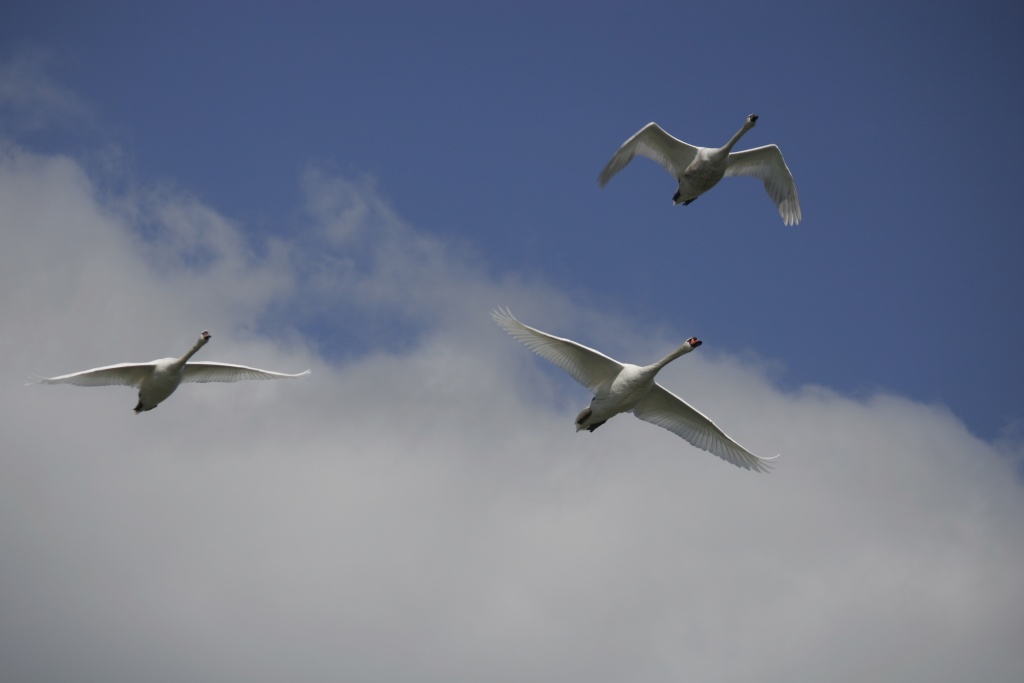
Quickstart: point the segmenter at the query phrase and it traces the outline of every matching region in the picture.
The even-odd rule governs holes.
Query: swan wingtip
[[[773,462],[778,458],[780,454],[776,454],[775,456],[767,457],[758,457],[758,471],[762,473],[769,474],[772,472],[777,463]]]
[[[499,322],[503,320],[512,319],[516,319],[507,306],[499,306],[491,310],[491,318]]]

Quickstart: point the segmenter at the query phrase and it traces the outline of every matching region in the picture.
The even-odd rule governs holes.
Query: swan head
[[[697,348],[699,346],[704,342],[695,337],[692,337],[685,342],[690,346],[691,349]]]
[[[747,126],[752,128],[756,123],[759,117],[758,115],[752,113],[748,116],[746,120]]]
[[[212,335],[207,331],[204,330],[201,334],[201,343],[204,343],[208,342]]]

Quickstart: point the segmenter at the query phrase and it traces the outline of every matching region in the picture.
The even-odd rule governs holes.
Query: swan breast
[[[153,408],[172,394],[180,384],[183,374],[183,367],[178,363],[178,359],[170,358],[165,358],[153,362],[153,367],[151,371],[141,382],[139,388],[139,395],[140,403]]]
[[[624,364],[624,366],[609,386],[606,392],[599,392],[595,394],[595,401],[599,401],[605,409],[614,409],[614,414],[631,411],[649,392],[654,384],[654,374],[646,371],[646,368],[634,365]]]

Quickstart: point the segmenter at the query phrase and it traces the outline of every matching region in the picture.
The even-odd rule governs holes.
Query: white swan
[[[691,351],[703,342],[691,337],[680,347],[656,363],[646,366],[624,364],[576,342],[548,334],[521,323],[506,309],[493,310],[492,318],[512,336],[542,357],[557,365],[594,393],[591,404],[576,417],[576,429],[593,431],[618,413],[631,412],[640,419],[662,427],[683,438],[696,447],[709,452],[739,467],[762,472],[768,472],[770,458],[762,458],[751,453],[727,435],[709,419],[684,401],[656,383],[655,376],[669,362]]]
[[[716,185],[724,176],[751,176],[761,179],[767,192],[777,207],[785,225],[794,225],[800,222],[802,215],[794,179],[777,145],[769,145],[738,152],[731,152],[732,148],[745,133],[755,126],[758,116],[751,113],[737,133],[721,148],[695,147],[670,135],[654,122],[647,124],[621,146],[599,175],[599,183],[602,187],[638,154],[656,161],[678,180],[679,185],[673,203],[687,205]]]
[[[233,382],[243,380],[258,380],[302,377],[310,374],[309,370],[294,375],[264,370],[241,365],[213,362],[188,362],[191,357],[208,342],[212,335],[207,331],[203,331],[198,341],[186,354],[179,358],[166,358],[143,363],[123,363],[50,378],[38,379],[37,384],[70,384],[80,386],[94,386],[121,385],[138,387],[138,404],[134,409],[135,413],[151,410],[171,395],[182,382]]]

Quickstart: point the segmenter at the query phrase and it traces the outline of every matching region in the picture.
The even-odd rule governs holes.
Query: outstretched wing
[[[310,375],[310,370],[295,374],[280,373],[246,366],[226,363],[197,361],[186,363],[182,382],[204,383],[211,382],[233,382],[245,380],[263,380],[296,378]]]
[[[708,418],[681,399],[656,383],[646,397],[639,402],[632,412],[638,418],[666,429],[681,437],[697,448],[707,451],[739,467],[761,472],[767,472],[770,466],[769,459],[762,458],[751,453],[726,434]]]
[[[658,163],[677,180],[697,155],[699,149],[670,135],[652,121],[623,143],[599,175],[599,185],[603,187],[611,178],[623,168],[637,155],[646,157]]]
[[[507,308],[492,311],[492,317],[506,332],[542,357],[557,365],[569,374],[578,382],[594,392],[601,386],[614,379],[622,369],[622,364],[597,351],[567,339],[557,337],[532,328],[518,321]]]
[[[725,176],[751,176],[761,179],[767,192],[777,207],[785,225],[795,225],[800,222],[802,215],[795,182],[778,146],[768,145],[762,147],[731,153],[728,158]]]
[[[42,378],[30,383],[51,384],[69,384],[79,386],[106,386],[111,385],[138,386],[147,375],[153,370],[155,362],[148,363],[122,363],[49,378]]]

